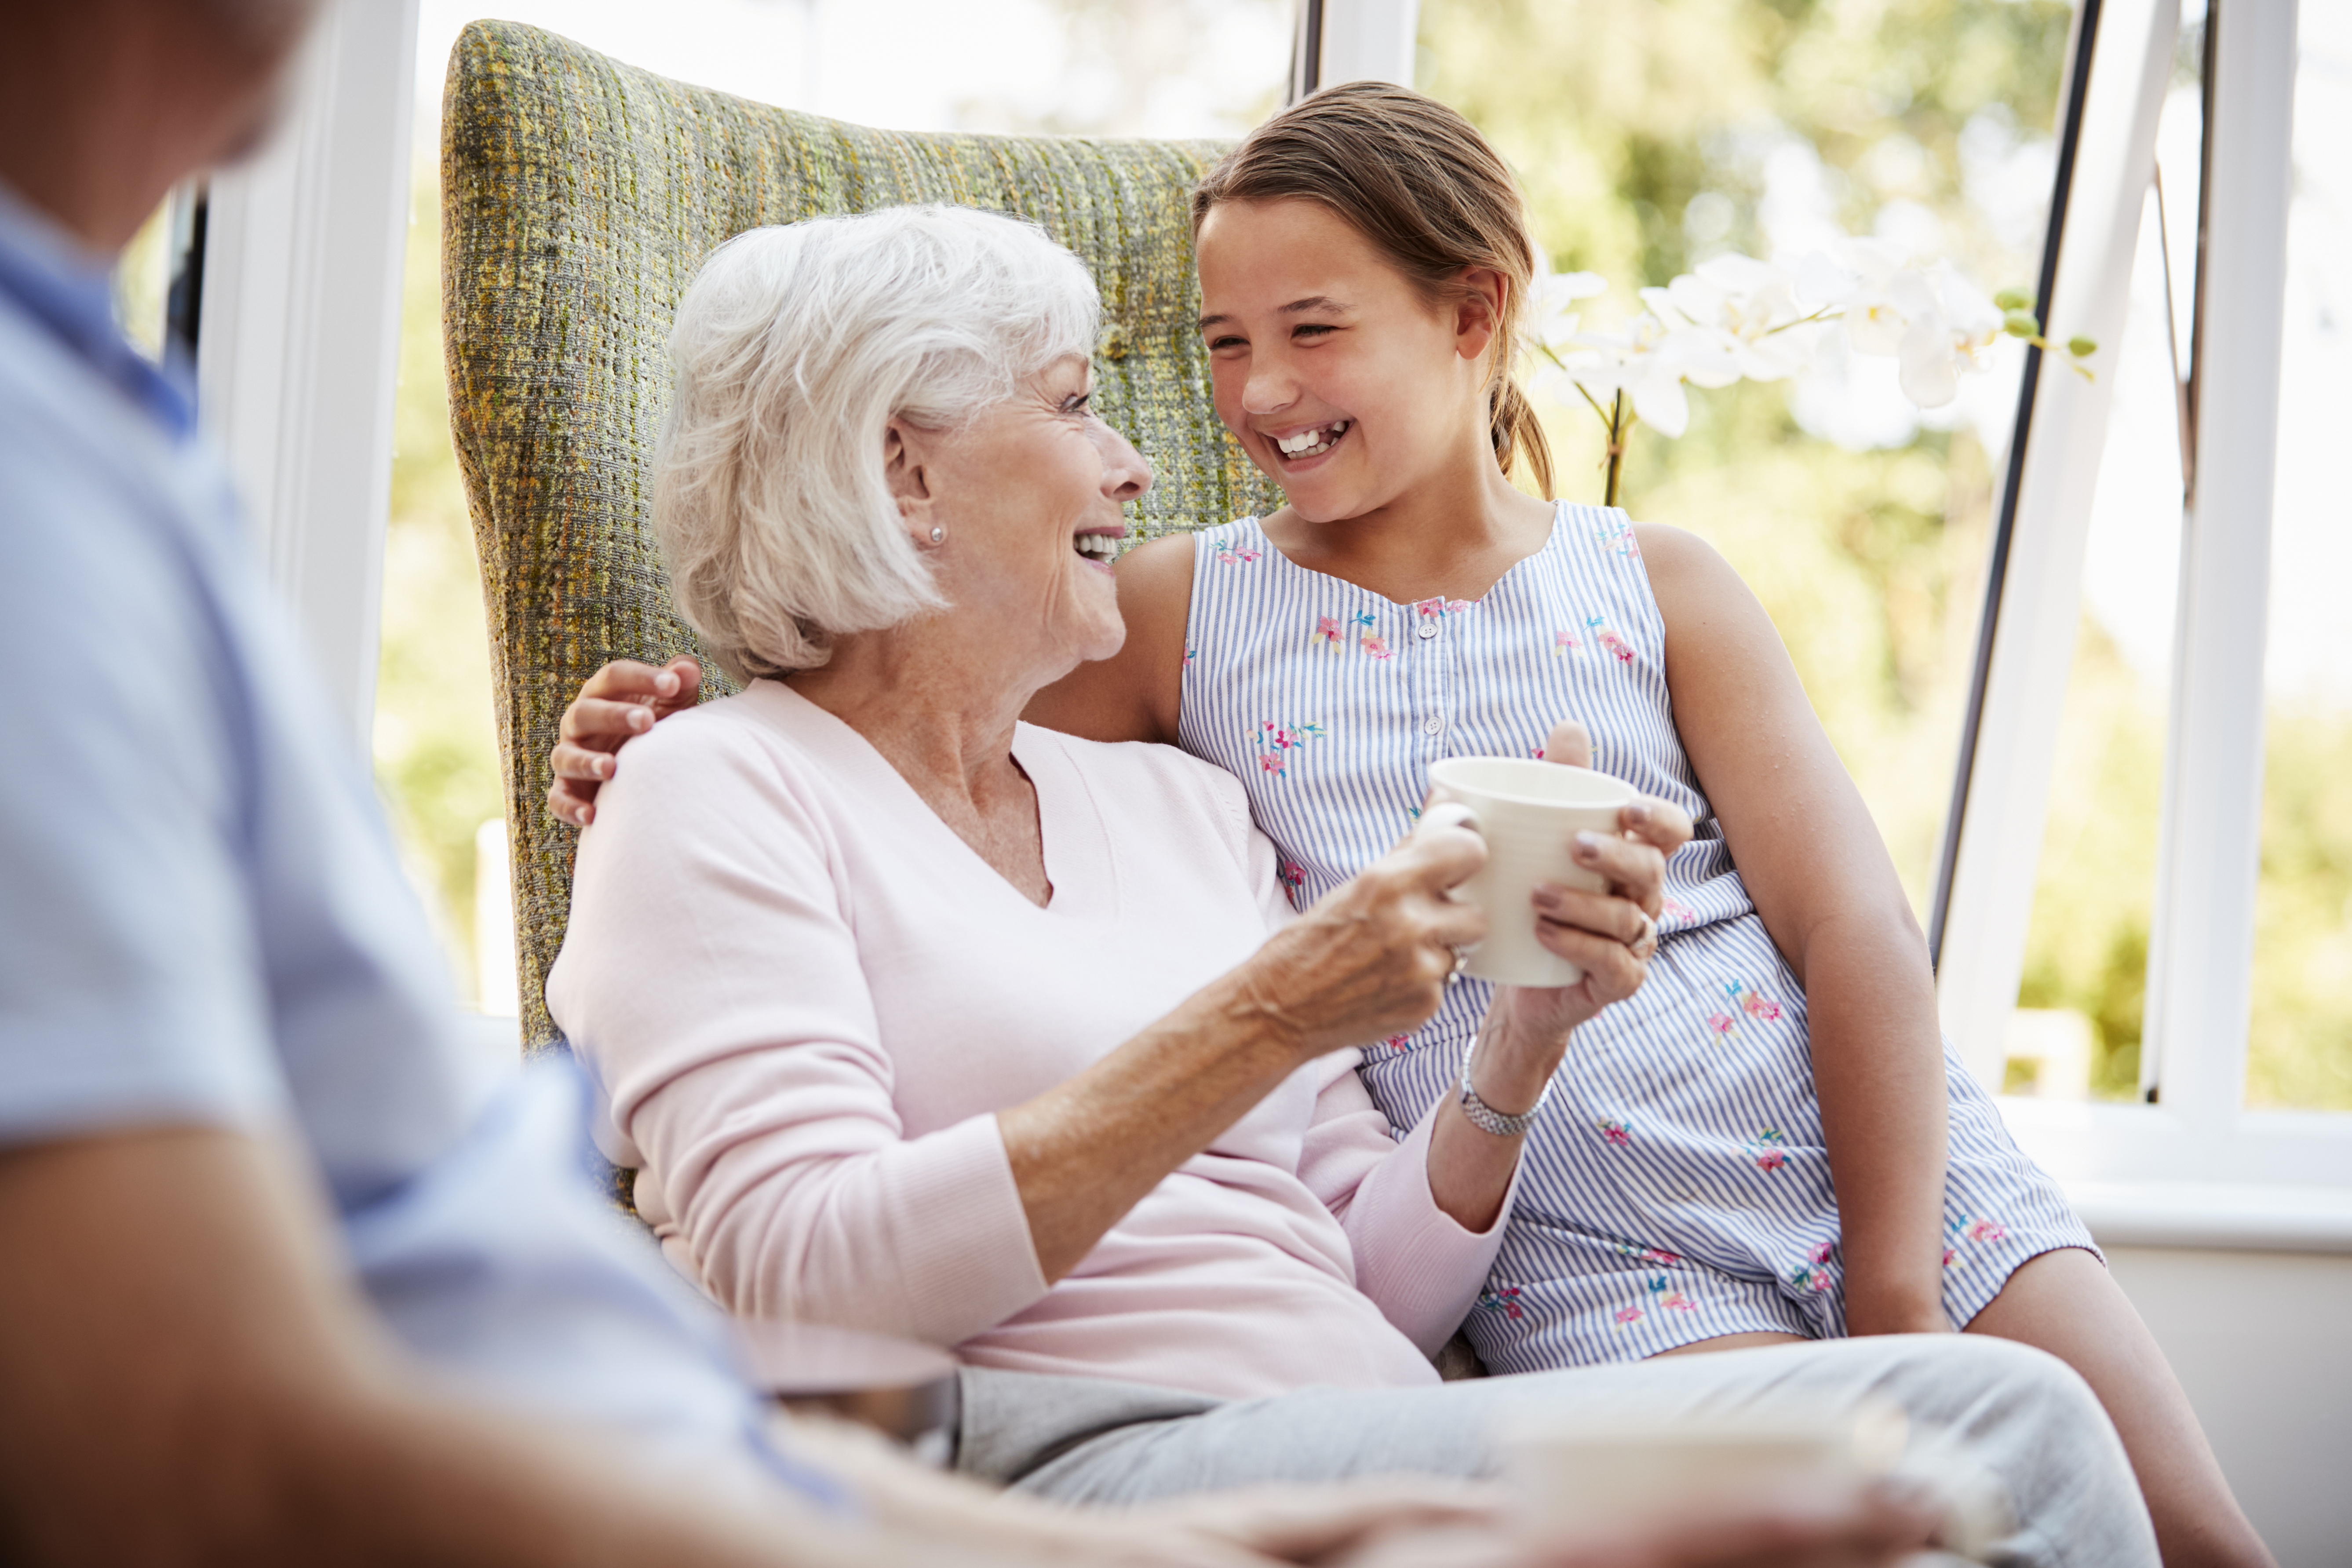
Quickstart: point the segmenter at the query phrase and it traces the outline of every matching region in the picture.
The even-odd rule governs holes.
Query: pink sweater
[[[635,1202],[674,1263],[730,1310],[869,1328],[950,1345],[969,1363],[1251,1396],[1316,1384],[1366,1387],[1433,1382],[1426,1358],[1474,1303],[1503,1228],[1469,1234],[1434,1205],[1426,1177],[1427,1121],[1400,1143],[1357,1080],[1352,1049],[1312,1062],[1137,1205],[1070,1275],[1049,1288],[1037,1263],[994,1113],[1074,1076],[1252,952],[1291,913],[1235,780],[1169,747],[1097,744],[1021,725],[1013,750],[1035,786],[1052,900],[1038,910],[973,853],[856,731],[779,683],[672,719],[631,745],[580,846],[569,936],[548,984],[548,1004],[604,1091],[599,1139],[616,1162],[640,1167]]]

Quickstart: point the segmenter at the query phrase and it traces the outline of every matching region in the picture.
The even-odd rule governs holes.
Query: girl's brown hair
[[[1257,127],[1208,173],[1192,195],[1192,222],[1196,233],[1210,211],[1222,203],[1304,199],[1321,203],[1360,232],[1433,300],[1466,298],[1459,275],[1467,268],[1492,269],[1506,280],[1488,387],[1491,440],[1504,471],[1524,461],[1546,499],[1553,494],[1553,471],[1549,445],[1514,373],[1526,297],[1533,280],[1534,257],[1518,186],[1500,157],[1463,116],[1434,100],[1392,84],[1360,80],[1321,90]]]

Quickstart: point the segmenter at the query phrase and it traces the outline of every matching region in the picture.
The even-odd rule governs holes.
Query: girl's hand
[[[631,659],[610,661],[591,676],[561,717],[558,743],[550,754],[553,779],[547,795],[549,810],[561,820],[583,828],[593,819],[593,797],[616,767],[616,753],[628,740],[651,729],[656,721],[697,704],[700,679],[699,665],[689,656],[679,656],[659,668]]]
[[[1576,861],[1607,879],[1607,891],[1598,894],[1547,883],[1535,893],[1538,939],[1548,950],[1578,964],[1585,976],[1577,985],[1560,988],[1500,987],[1495,1004],[1505,1037],[1558,1059],[1571,1028],[1639,989],[1658,943],[1655,921],[1664,905],[1663,881],[1666,861],[1692,835],[1688,815],[1665,801],[1642,796],[1621,811],[1619,835],[1580,833],[1574,849]],[[1570,720],[1556,724],[1546,745],[1545,759],[1570,765],[1589,766],[1591,742],[1582,726]]]
[[[1454,901],[1447,894],[1484,865],[1486,850],[1478,836],[1460,826],[1425,825],[1276,934],[1233,978],[1240,984],[1243,1007],[1262,1022],[1273,1022],[1300,1059],[1412,1031],[1435,1012],[1457,962],[1455,951],[1486,936],[1486,917],[1474,905]]]

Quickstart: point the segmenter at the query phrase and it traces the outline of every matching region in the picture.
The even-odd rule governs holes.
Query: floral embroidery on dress
[[[1280,882],[1294,892],[1302,889],[1306,875],[1305,868],[1295,861],[1284,860],[1278,866],[1277,876]]]
[[[1654,1276],[1647,1281],[1646,1288],[1651,1296],[1654,1308],[1660,1310],[1673,1310],[1687,1312],[1696,1312],[1696,1303],[1687,1297],[1664,1276]]]
[[[1250,548],[1236,549],[1227,548],[1219,551],[1214,558],[1221,563],[1231,564],[1251,563],[1259,559],[1260,552]]]
[[[1631,1147],[1633,1140],[1630,1124],[1623,1120],[1612,1117],[1601,1120],[1596,1125],[1605,1142],[1618,1147]]]
[[[1311,636],[1310,642],[1322,644],[1333,648],[1341,647],[1345,640],[1345,634],[1339,621],[1335,616],[1319,616],[1316,629]]]
[[[1831,1289],[1835,1281],[1828,1264],[1834,1252],[1834,1243],[1822,1242],[1814,1246],[1806,1256],[1806,1261],[1790,1271],[1789,1278],[1790,1284],[1800,1289],[1808,1289],[1819,1292]]]
[[[1382,1043],[1394,1050],[1402,1051],[1410,1048],[1412,1037],[1408,1034],[1400,1034],[1386,1037]]]
[[[1620,1331],[1642,1321],[1652,1310],[1672,1310],[1690,1313],[1697,1312],[1697,1304],[1685,1294],[1664,1275],[1650,1277],[1643,1284],[1649,1304],[1647,1309],[1640,1305],[1627,1305],[1617,1310],[1613,1315],[1613,1322]]]
[[[1370,611],[1361,611],[1350,618],[1350,624],[1368,631],[1378,625],[1377,617]]]
[[[1476,1304],[1479,1310],[1502,1313],[1508,1321],[1518,1321],[1525,1316],[1519,1299],[1521,1292],[1518,1287],[1504,1287],[1500,1289],[1487,1289],[1481,1291]]]
[[[1713,1012],[1706,1016],[1706,1025],[1710,1036],[1718,1043],[1727,1042],[1737,1031],[1742,1015],[1767,1022],[1778,1020],[1783,1015],[1781,1005],[1744,979],[1725,982],[1725,991],[1730,1005],[1728,1009]]]
[[[1786,1164],[1788,1155],[1786,1136],[1777,1129],[1766,1128],[1746,1142],[1743,1147],[1760,1171],[1769,1172],[1779,1170]]]
[[[1262,771],[1278,777],[1286,776],[1287,753],[1310,740],[1323,737],[1327,731],[1319,723],[1293,723],[1283,727],[1265,720],[1251,736],[1253,743],[1260,748],[1259,762]]]
[[[2004,1224],[1995,1219],[1961,1213],[1948,1218],[1946,1225],[1946,1244],[1943,1262],[1948,1268],[1956,1260],[1962,1244],[1997,1242],[2007,1238],[2009,1233]]]
[[[1663,896],[1661,900],[1663,916],[1671,921],[1692,921],[1697,918],[1697,911],[1693,908],[1670,896]]]
[[[1612,1245],[1620,1255],[1643,1262],[1670,1267],[1678,1266],[1684,1261],[1680,1256],[1659,1248],[1635,1246],[1620,1242]]]
[[[1559,630],[1554,632],[1553,651],[1555,657],[1565,658],[1569,652],[1581,647],[1580,640],[1571,631]]]
[[[1475,601],[1457,599],[1449,600],[1440,595],[1416,602],[1413,607],[1423,616],[1437,616],[1463,612],[1474,606]]]
[[[1198,656],[1198,650],[1188,647],[1185,652],[1183,661],[1184,665],[1189,668],[1193,664]]]
[[[1384,638],[1378,634],[1367,632],[1360,636],[1359,646],[1363,653],[1377,659],[1389,659],[1392,653]]]
[[[1635,650],[1620,634],[1606,625],[1604,616],[1596,616],[1588,617],[1585,624],[1598,644],[1615,657],[1621,663],[1632,664],[1636,657]]]
[[[1764,994],[1759,989],[1743,980],[1727,982],[1726,987],[1727,994],[1742,1013],[1766,1022],[1778,1020],[1782,1015],[1780,1005]]]
[[[1631,522],[1622,520],[1613,520],[1594,528],[1593,536],[1605,551],[1628,558],[1638,558],[1641,554],[1635,531]]]

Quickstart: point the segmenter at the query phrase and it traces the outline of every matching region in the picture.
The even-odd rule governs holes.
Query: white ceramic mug
[[[1455,897],[1476,904],[1486,916],[1489,934],[1471,951],[1465,972],[1477,978],[1520,985],[1554,987],[1576,984],[1584,973],[1579,966],[1545,948],[1538,940],[1532,895],[1538,884],[1552,883],[1592,892],[1606,891],[1606,879],[1577,864],[1572,857],[1574,836],[1580,831],[1617,834],[1620,811],[1636,797],[1625,783],[1590,769],[1515,757],[1458,757],[1439,761],[1431,770],[1434,795],[1445,816],[1433,809],[1431,819],[1457,821],[1481,835],[1489,852],[1484,868],[1455,889]]]

